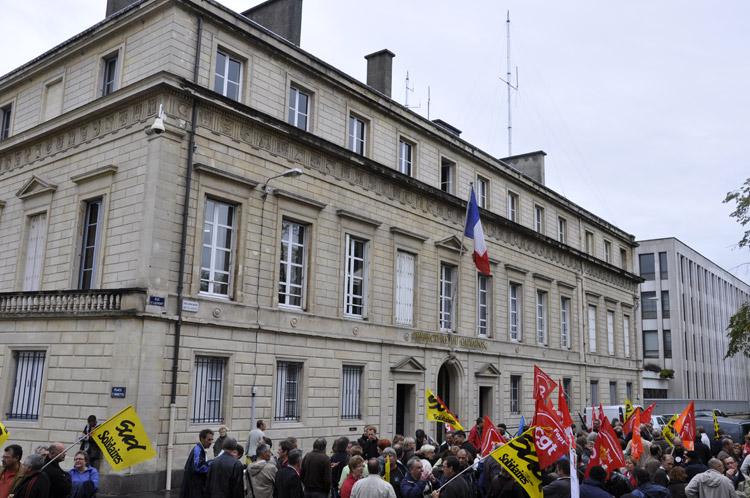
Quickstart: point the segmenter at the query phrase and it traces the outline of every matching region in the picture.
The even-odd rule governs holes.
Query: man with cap
[[[580,491],[580,498],[612,498],[612,495],[604,489],[604,483],[607,477],[607,471],[602,467],[598,465],[592,467],[589,473],[589,477],[585,478],[579,489]]]

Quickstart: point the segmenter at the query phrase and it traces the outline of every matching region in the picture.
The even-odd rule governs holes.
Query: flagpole
[[[473,187],[473,182],[469,182],[470,187],[469,198],[467,201],[465,214],[461,241],[459,251],[459,256],[457,268],[457,276],[453,285],[451,301],[452,310],[451,311],[451,315],[454,323],[457,327],[456,316],[456,312],[457,308],[455,300],[457,286],[460,276],[461,262],[463,258],[465,236],[466,230],[466,225],[468,218],[469,209],[471,201],[471,195]]]
[[[97,428],[95,428],[85,436],[83,436],[79,438],[74,442],[71,444],[60,453],[53,458],[48,461],[42,468],[41,471],[54,461],[57,460],[59,456],[65,454],[74,446],[80,443],[83,438],[84,437],[90,437],[91,433]]]

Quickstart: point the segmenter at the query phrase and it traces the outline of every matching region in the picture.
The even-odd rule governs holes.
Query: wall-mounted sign
[[[111,390],[111,398],[125,398],[126,396],[126,387],[112,387]]]

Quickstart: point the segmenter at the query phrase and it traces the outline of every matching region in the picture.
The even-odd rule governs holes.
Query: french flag
[[[478,206],[476,202],[474,190],[472,185],[471,189],[464,234],[467,237],[474,239],[474,250],[473,259],[476,265],[477,269],[485,275],[490,276],[490,266],[489,259],[484,237],[479,214]]]

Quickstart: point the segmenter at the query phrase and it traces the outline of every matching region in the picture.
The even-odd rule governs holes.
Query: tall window
[[[104,59],[103,81],[102,90],[102,96],[108,95],[116,90],[116,77],[118,61],[118,56],[116,54]]]
[[[639,255],[640,276],[646,280],[654,280],[655,278],[654,253],[644,254]]]
[[[607,310],[607,324],[608,346],[608,351],[609,355],[614,355],[615,351],[614,340],[614,311]]]
[[[611,257],[611,242],[607,241],[604,241],[604,258],[605,262],[610,263],[612,262]]]
[[[241,69],[242,65],[240,61],[230,56],[226,53],[221,51],[217,51],[216,67],[215,74],[214,91],[234,100],[239,100],[239,90],[241,86]]]
[[[442,191],[452,194],[455,193],[454,182],[455,184],[455,163],[444,158],[442,158],[441,163],[441,167],[440,186]]]
[[[400,325],[412,326],[414,322],[413,317],[414,311],[415,265],[416,256],[412,254],[402,251],[397,251],[396,297],[396,323]]]
[[[346,239],[346,258],[344,314],[348,316],[357,317],[364,317],[366,310],[367,265],[369,245],[367,241],[353,237],[347,234]]]
[[[519,284],[511,283],[509,285],[509,326],[510,338],[511,340],[520,341],[521,339],[522,328],[521,323],[521,287]]]
[[[360,402],[361,396],[361,380],[363,368],[360,366],[344,365],[342,368],[342,401],[341,418],[345,420],[361,418]]]
[[[661,279],[664,280],[668,279],[668,261],[666,252],[659,253],[660,276]]]
[[[656,292],[641,292],[641,299],[642,319],[657,319],[657,307]]]
[[[517,414],[521,413],[521,401],[520,397],[521,389],[521,376],[515,375],[511,375],[510,380],[510,413]]]
[[[193,423],[223,423],[223,405],[224,375],[226,364],[226,358],[197,356],[195,363],[195,391],[191,421]]]
[[[36,291],[40,289],[41,280],[43,265],[46,236],[46,213],[42,213],[29,218],[29,226],[25,256],[25,261],[23,291]]]
[[[625,356],[630,358],[630,316],[624,314],[623,319],[624,345],[625,349]]]
[[[664,355],[665,359],[672,359],[672,349],[671,330],[663,330],[663,339]]]
[[[479,274],[477,276],[477,334],[485,337],[489,335],[489,313],[490,279],[487,275]]]
[[[456,272],[456,267],[444,264],[441,264],[440,285],[440,329],[444,331],[453,331],[455,326],[454,314],[455,310],[454,301],[454,295]]]
[[[599,402],[598,381],[594,380],[590,381],[590,395],[592,407],[600,403]],[[593,412],[592,415],[593,417]]]
[[[571,302],[570,298],[565,297],[561,297],[560,305],[561,315],[561,344],[563,348],[570,348],[570,312]]]
[[[620,251],[621,265],[622,269],[623,269],[627,271],[628,269],[628,265],[627,250],[621,247]]]
[[[403,140],[399,140],[399,149],[398,168],[400,172],[408,176],[412,176],[413,158],[413,145]]]
[[[596,316],[596,312],[597,310],[595,306],[589,304],[588,309],[588,318],[589,340],[590,352],[595,353],[597,349],[597,339]]]
[[[518,222],[518,195],[508,192],[508,219],[514,222]]]
[[[486,209],[488,208],[489,182],[489,180],[478,176],[477,179],[476,198],[478,207]]]
[[[43,383],[43,375],[45,360],[45,351],[13,351],[16,368],[13,387],[10,410],[7,414],[8,419],[17,420],[38,420],[40,408],[41,394]]]
[[[572,382],[571,378],[563,378],[562,381],[563,392],[569,409],[569,411],[572,406]]]
[[[544,233],[544,209],[539,206],[535,206],[534,210],[535,222],[535,231],[539,233]]]
[[[609,386],[609,391],[610,405],[616,405],[617,403],[617,382],[615,381],[610,381]]]
[[[0,109],[0,140],[4,140],[10,137],[10,133],[11,118],[12,112],[12,105],[8,105]]]
[[[230,287],[230,277],[233,260],[235,206],[209,198],[206,203],[200,287],[200,292],[220,296],[228,296]]]
[[[279,292],[278,297],[280,305],[300,308],[304,307],[306,287],[307,253],[307,226],[287,220],[282,220],[279,279]]]
[[[547,345],[547,292],[538,290],[537,293],[536,307],[537,313],[536,312],[537,332],[537,343],[540,345]]]
[[[566,220],[562,218],[558,218],[558,241],[565,244],[567,239],[567,224]]]
[[[365,121],[354,116],[350,116],[349,121],[349,132],[348,149],[360,155],[365,155],[366,147],[366,139],[367,125]]]
[[[304,130],[308,130],[308,124],[310,112],[310,96],[306,93],[292,86],[291,85],[290,89],[288,122],[294,126]]]
[[[585,252],[588,254],[593,255],[594,253],[594,236],[593,232],[587,231],[585,231]]]
[[[669,291],[661,291],[661,300],[662,318],[666,319],[670,317],[670,310]]]
[[[626,396],[629,400],[633,398],[632,386],[632,382],[627,382],[626,385]]]
[[[100,225],[101,199],[97,199],[86,203],[86,209],[83,230],[82,248],[80,266],[78,286],[79,289],[91,289],[94,282],[98,243],[98,235]]]
[[[274,420],[281,421],[298,421],[300,418],[300,382],[302,367],[302,363],[281,361],[277,363],[276,375],[275,398],[275,411]]]
[[[644,358],[659,358],[658,331],[654,330],[643,330],[643,338]]]

